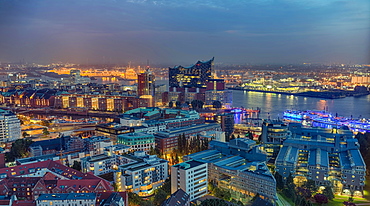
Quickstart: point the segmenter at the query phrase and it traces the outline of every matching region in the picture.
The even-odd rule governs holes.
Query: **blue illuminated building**
[[[339,129],[311,128],[306,128],[297,123],[291,123],[288,130],[292,132],[292,137],[285,140],[275,162],[276,170],[285,179],[291,174],[293,175],[295,184],[300,186],[309,179],[314,181],[317,186],[322,189],[328,186],[332,186],[335,193],[345,195],[363,196],[364,183],[366,172],[366,166],[362,157],[359,151],[359,145],[353,134],[348,127],[343,127]]]

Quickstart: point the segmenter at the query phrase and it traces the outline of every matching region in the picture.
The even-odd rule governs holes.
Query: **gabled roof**
[[[87,173],[83,173],[79,171],[66,166],[65,166],[59,162],[50,160],[46,160],[46,161],[39,162],[22,165],[14,166],[16,167],[2,168],[0,170],[0,178],[10,177],[15,176],[22,176],[32,174],[42,169],[47,169],[48,171],[53,173],[64,177],[68,179],[91,179],[100,178],[91,174]]]
[[[184,191],[185,190],[179,189],[169,197],[162,205],[163,206],[182,206],[187,204],[190,198],[190,196]]]

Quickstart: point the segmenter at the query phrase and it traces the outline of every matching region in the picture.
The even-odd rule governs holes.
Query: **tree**
[[[310,190],[311,191],[317,191],[317,187],[315,181],[310,179],[308,179],[303,186]]]
[[[81,171],[82,167],[81,166],[81,162],[75,160],[73,163],[72,167],[70,167],[76,170]]]
[[[24,139],[19,139],[14,142],[11,147],[10,152],[6,153],[6,161],[9,162],[13,161],[17,158],[23,158],[28,156],[29,154],[28,147],[34,142],[29,138],[22,138]]]
[[[164,190],[160,189],[157,189],[155,193],[154,199],[153,201],[154,205],[159,206],[167,199],[167,194]]]
[[[311,190],[306,188],[298,187],[297,189],[297,193],[301,196],[307,199],[310,198],[311,198],[312,194]]]
[[[316,203],[320,204],[320,205],[328,203],[328,199],[325,195],[321,194],[316,194],[314,197]]]
[[[219,101],[214,101],[212,104],[213,108],[218,109],[222,108],[222,103]]]
[[[152,202],[153,201],[148,200],[140,202],[140,206],[154,206],[154,203]]]
[[[322,194],[326,196],[329,200],[333,200],[334,198],[335,197],[331,186],[327,186],[323,191],[323,192]]]
[[[250,139],[253,140],[253,133],[252,132],[248,130],[247,134],[245,136]]]
[[[292,174],[290,173],[286,180],[286,184],[288,187],[292,185],[293,185],[293,189],[294,187],[294,183]]]
[[[128,192],[128,198],[129,206],[134,206],[141,205],[139,204],[143,201],[142,200],[137,194],[130,192]]]
[[[44,128],[42,133],[44,134],[42,135],[49,135],[50,133],[47,128]]]
[[[171,195],[171,182],[169,177],[168,180],[167,178],[161,188],[164,192],[166,192],[167,195]]]
[[[176,101],[175,106],[176,104],[176,109],[181,109],[181,102],[180,101]]]
[[[23,132],[22,134],[23,138],[26,138],[30,136],[27,132]]]
[[[236,138],[234,134],[233,134],[229,136],[229,141],[235,139]]]
[[[203,201],[202,201],[200,205],[201,206],[226,206],[228,205],[224,200],[220,199],[207,199]]]
[[[283,177],[278,173],[280,172],[275,172],[274,176],[276,180],[276,185],[278,190],[282,190],[284,187]]]
[[[40,125],[48,127],[50,126],[50,121],[46,120],[43,120],[40,124]]]
[[[168,106],[170,107],[168,108],[172,108],[173,107],[173,103],[174,102],[170,101]]]
[[[149,156],[150,155],[155,155],[156,153],[155,148],[154,150],[153,146],[150,146]]]
[[[193,109],[195,110],[202,109],[204,104],[204,102],[200,100],[193,100],[191,103]]]

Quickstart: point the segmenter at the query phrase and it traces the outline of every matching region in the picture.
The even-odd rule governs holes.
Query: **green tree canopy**
[[[29,138],[22,138],[24,139],[19,139],[14,142],[11,147],[10,152],[6,153],[6,161],[9,162],[13,161],[17,158],[24,158],[29,156],[29,150],[28,152],[29,146],[34,142]]]
[[[228,205],[224,200],[220,199],[207,199],[203,201],[202,201],[200,205],[201,206],[226,206]]]
[[[325,195],[329,200],[333,200],[334,198],[335,197],[331,186],[327,186],[323,191],[323,195]]]
[[[75,160],[73,163],[72,167],[70,167],[76,170],[81,171],[82,167],[81,166],[81,162]]]
[[[219,101],[214,101],[212,104],[213,108],[219,109],[222,108],[222,103]]]
[[[158,206],[162,205],[162,204],[167,198],[167,194],[164,190],[160,189],[157,189],[155,193],[154,199],[153,201],[154,205]]]
[[[173,107],[173,103],[174,102],[170,101],[168,106],[170,107],[168,108],[172,108]]]

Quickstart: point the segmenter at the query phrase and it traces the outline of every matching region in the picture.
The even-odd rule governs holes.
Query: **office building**
[[[124,145],[129,146],[130,146],[133,151],[144,151],[149,152],[151,148],[155,148],[155,139],[153,135],[151,134],[135,132],[136,133],[130,133],[122,134],[117,136],[117,142]]]
[[[171,168],[171,193],[173,194],[180,189],[181,189],[190,196],[190,201],[192,201],[208,194],[208,174],[207,163],[194,160],[190,160],[173,166]]]
[[[228,140],[233,133],[234,131],[234,114],[232,113],[220,113],[222,114],[217,114],[214,116],[214,120],[219,124],[221,125],[222,131],[226,132],[225,133],[225,136]]]
[[[232,91],[226,89],[224,80],[222,79],[209,79],[207,83],[207,85],[205,93],[205,104],[207,105],[211,105],[216,101],[218,101],[223,104],[221,105],[227,106],[231,106],[233,97],[232,95]]]
[[[3,142],[9,142],[17,140],[17,139],[21,138],[21,132],[20,121],[16,115],[13,112],[5,110],[0,110],[0,141]]]
[[[155,77],[149,69],[146,69],[145,72],[138,74],[138,83],[137,96],[149,95],[153,97],[154,99],[155,95]]]
[[[205,62],[199,61],[195,64],[189,67],[178,66],[172,67],[174,68],[169,68],[169,87],[182,87],[205,88],[206,86],[206,82],[210,79],[212,78],[213,68],[213,64],[214,58],[211,59]]]

